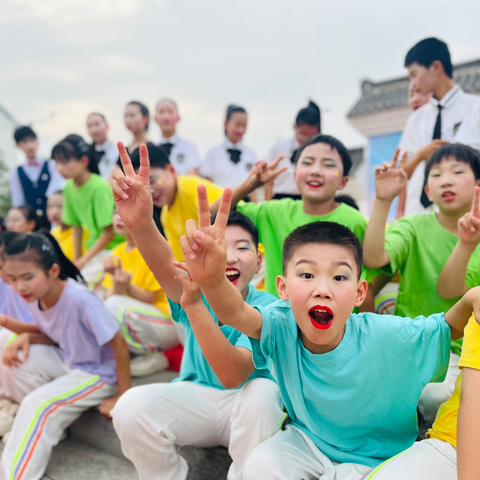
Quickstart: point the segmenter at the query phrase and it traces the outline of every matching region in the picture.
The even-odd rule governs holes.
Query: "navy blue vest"
[[[26,174],[21,166],[17,169],[20,182],[23,190],[26,203],[31,206],[36,210],[41,209],[45,214],[46,210],[46,205],[47,201],[46,194],[51,177],[48,167],[48,162],[45,161],[37,182],[32,182]]]

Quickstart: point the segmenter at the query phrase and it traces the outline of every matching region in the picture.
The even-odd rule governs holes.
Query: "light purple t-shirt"
[[[29,304],[30,310],[39,329],[59,345],[66,361],[72,368],[78,368],[84,371],[95,375],[99,375],[102,380],[110,384],[116,383],[117,378],[115,357],[112,348],[107,344],[119,330],[118,324],[100,299],[85,287],[72,279],[69,279],[56,305],[45,311],[40,310],[38,301]]]
[[[14,289],[0,278],[0,314],[4,314],[12,318],[20,320],[24,322],[32,324],[35,323],[26,301],[19,295],[18,295]]]

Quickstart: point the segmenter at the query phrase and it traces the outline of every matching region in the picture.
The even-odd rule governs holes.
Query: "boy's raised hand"
[[[480,200],[480,187],[476,186],[471,210],[460,218],[458,221],[458,231],[460,239],[463,243],[477,245],[480,241],[480,210],[479,206]]]
[[[285,157],[282,155],[269,165],[264,161],[257,161],[254,165],[250,172],[248,179],[252,186],[252,189],[255,189],[267,183],[277,177],[281,173],[285,171],[289,167],[285,166],[277,169],[279,162]]]
[[[175,276],[175,281],[176,280],[182,283],[183,290],[182,291],[182,295],[180,299],[180,304],[182,308],[188,311],[189,307],[193,306],[197,304],[202,301],[202,294],[200,289],[197,284],[193,281],[191,276],[188,273],[187,267],[185,262],[177,262],[173,265],[184,271]]]
[[[232,192],[231,188],[226,188],[223,193],[220,206],[213,226],[210,221],[209,204],[205,185],[198,185],[198,217],[199,221],[198,228],[194,220],[187,220],[186,225],[187,236],[183,236],[180,241],[188,273],[201,288],[217,284],[225,278],[226,264],[225,231],[229,215]]]
[[[398,158],[401,150],[398,147],[391,162],[386,162],[375,169],[375,178],[376,198],[379,200],[391,201],[403,191],[407,182],[407,175],[403,169],[402,166],[406,161],[408,153],[405,152],[397,168]]]
[[[112,187],[116,208],[122,220],[129,229],[135,226],[139,226],[142,222],[151,221],[153,213],[153,204],[151,196],[149,174],[149,164],[148,151],[145,145],[140,145],[140,167],[137,175],[132,165],[131,160],[125,147],[122,142],[118,142],[117,144],[123,168],[125,173],[122,173],[120,169],[116,169],[110,182]]]

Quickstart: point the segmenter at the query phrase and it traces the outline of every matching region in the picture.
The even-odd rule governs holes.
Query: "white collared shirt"
[[[433,134],[438,113],[438,104],[442,105],[441,118],[441,139],[452,142],[459,127],[475,103],[480,103],[480,97],[466,93],[456,85],[439,101],[433,98],[427,103],[411,114],[408,120],[399,145],[402,152],[408,151],[410,156],[414,155],[420,148],[432,142]],[[424,208],[420,201],[422,189],[424,184],[425,168],[426,162],[422,161],[416,168],[408,182],[405,209],[405,215],[416,213],[425,213],[432,211],[433,207]]]
[[[470,146],[480,151],[480,102],[476,102],[471,108],[469,114],[462,123],[455,137],[455,142],[465,144]]]
[[[170,162],[175,169],[178,175],[185,175],[191,170],[197,169],[202,163],[196,147],[193,143],[182,138],[181,138],[176,134],[169,138],[162,137],[158,145],[160,146],[166,143],[170,143],[173,145],[169,157]]]
[[[255,152],[249,148],[245,146],[240,142],[234,145],[230,141],[226,140],[219,145],[209,150],[204,161],[200,167],[199,174],[210,179],[216,184],[224,188],[228,186],[233,188],[244,181],[248,176],[257,159]],[[236,164],[231,161],[228,149],[236,149],[241,151],[240,161]]]
[[[98,162],[98,167],[100,175],[105,179],[108,179],[113,169],[117,163],[119,156],[118,148],[112,141],[108,140],[102,145],[95,144],[95,150],[104,152],[100,158]]]
[[[293,152],[299,148],[299,144],[293,136],[292,138],[280,141],[274,145],[264,160],[269,164],[270,164],[276,160],[281,155],[285,156],[279,163],[277,168],[281,168],[287,166],[287,170],[279,174],[274,180],[273,191],[273,195],[278,194],[298,195],[299,192],[294,180],[295,166],[292,164],[291,159]]]
[[[12,203],[13,207],[19,207],[26,204],[25,196],[18,173],[17,167],[10,170],[10,186]],[[48,169],[50,176],[50,181],[45,195],[47,198],[52,194],[58,191],[62,191],[66,180],[58,173],[54,160],[48,160]],[[45,162],[38,157],[34,159],[36,165],[26,162],[21,165],[27,177],[34,183],[38,181]]]

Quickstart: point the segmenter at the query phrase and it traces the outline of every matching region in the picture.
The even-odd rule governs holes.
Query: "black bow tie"
[[[299,149],[295,149],[292,153],[291,157],[290,158],[291,163],[294,164],[295,162],[295,158]]]
[[[169,158],[172,149],[174,145],[172,143],[168,142],[160,145],[160,148],[162,148]]]
[[[239,163],[240,161],[241,155],[241,151],[236,149],[227,149],[227,153],[228,152],[230,156],[230,160],[235,164]]]

